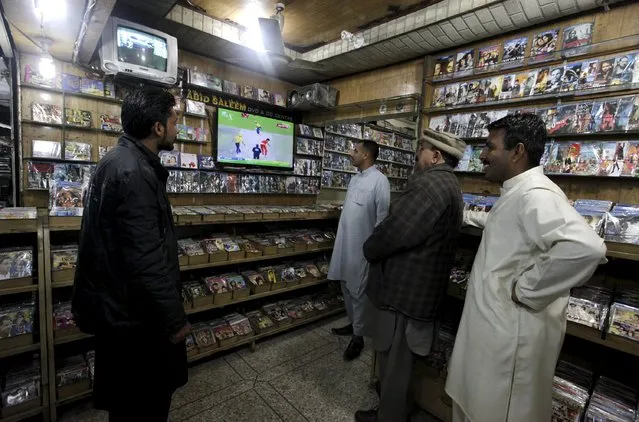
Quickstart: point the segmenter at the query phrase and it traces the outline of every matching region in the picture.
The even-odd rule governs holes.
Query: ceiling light
[[[251,27],[248,29],[241,32],[240,36],[240,40],[242,44],[258,52],[265,52],[266,50],[264,47],[262,39],[261,32],[258,24],[257,27]]]
[[[52,56],[48,53],[44,53],[40,58],[38,68],[40,75],[45,79],[53,79],[56,74],[56,70],[54,61]]]
[[[63,19],[66,17],[66,0],[33,0],[34,11],[36,15],[41,22]]]

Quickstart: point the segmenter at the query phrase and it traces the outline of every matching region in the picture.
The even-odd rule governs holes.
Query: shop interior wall
[[[521,31],[512,32],[505,35],[458,47],[458,48],[429,56],[425,63],[426,83],[424,89],[424,108],[430,107],[432,98],[433,84],[427,80],[432,76],[435,57],[451,54],[464,49],[483,47],[496,44],[502,45],[505,40],[527,35],[529,40],[526,56],[530,53],[530,41],[535,34],[547,29],[564,28],[574,24],[594,22],[592,44],[639,34],[639,2],[629,2],[618,6],[611,6],[610,11],[606,12],[600,9],[594,13],[589,13],[573,18],[545,24]],[[553,180],[561,187],[569,198],[574,199],[583,198],[608,200],[621,203],[639,203],[639,185],[636,180],[597,177],[569,176],[552,176]],[[458,174],[464,192],[496,195],[500,193],[499,186],[485,181],[481,174]],[[582,96],[579,101],[608,96],[618,97],[627,94],[623,91],[606,94],[600,93],[594,96]],[[522,72],[530,68],[543,67],[543,62],[534,65],[512,69],[501,74]],[[421,119],[422,127],[428,127],[429,113],[424,112]],[[534,102],[535,107],[556,105],[556,101],[544,102]],[[510,108],[507,103],[488,108],[483,106],[482,110]],[[455,81],[478,79],[476,75]],[[585,60],[586,56],[580,56],[571,61]],[[605,53],[596,53],[593,57],[605,57]],[[614,51],[615,46],[611,44],[605,49]],[[627,51],[633,48],[626,45],[621,51]],[[456,112],[474,111],[464,109]],[[520,104],[511,107],[526,107]],[[443,108],[441,114],[447,114]],[[638,93],[634,90],[628,93]]]
[[[92,147],[92,161],[98,162],[99,146],[114,146],[117,142],[118,136],[99,132],[89,132],[67,128],[64,135],[61,129],[39,125],[21,124],[21,203],[25,206],[48,207],[48,195],[47,191],[26,190],[27,175],[25,169],[28,160],[32,155],[31,141],[35,139],[62,141],[64,137],[70,141],[75,140],[90,143]],[[180,50],[179,66],[213,74],[223,79],[230,80],[242,85],[250,85],[286,95],[287,91],[293,89],[296,85],[265,75],[188,52]],[[198,194],[171,195],[172,204],[179,205],[225,204],[297,205],[307,205],[315,203],[315,196],[307,195],[275,195],[219,194],[214,195]],[[120,114],[120,105],[103,100],[99,97],[93,98],[66,96],[66,107],[91,111],[92,115],[92,127],[99,127],[99,114]],[[29,121],[32,117],[31,104],[36,103],[63,104],[62,93],[22,87],[20,98],[21,119]],[[210,135],[205,144],[191,144],[176,142],[181,152],[212,155],[213,143]],[[86,70],[67,62],[56,61],[56,74],[68,73],[83,77],[88,76]],[[37,68],[39,57],[26,54],[20,54],[20,77],[23,82],[27,65]],[[203,119],[180,115],[179,123],[197,127],[209,124]]]

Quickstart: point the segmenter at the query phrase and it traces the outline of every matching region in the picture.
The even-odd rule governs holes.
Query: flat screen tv
[[[255,166],[284,169],[293,169],[294,134],[294,126],[292,122],[278,120],[233,110],[218,108],[217,121],[217,163],[245,166]]]
[[[176,38],[165,33],[145,26],[117,18],[110,17],[102,34],[100,56],[102,69],[108,74],[124,74],[154,81],[162,84],[173,85],[177,82],[178,47]]]

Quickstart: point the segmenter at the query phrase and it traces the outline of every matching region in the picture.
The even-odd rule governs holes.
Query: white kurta
[[[465,213],[465,221],[485,228],[472,270],[462,317],[449,367],[446,391],[472,422],[550,422],[553,375],[565,333],[566,311],[570,288],[586,283],[600,263],[605,263],[605,243],[585,222],[569,203],[560,188],[544,175],[541,167],[537,167],[504,182],[502,194],[489,213]],[[518,299],[524,306],[516,304],[512,298],[513,287]]]
[[[388,214],[390,199],[390,186],[387,178],[378,169],[373,166],[353,176],[350,181],[340,219],[335,243],[329,269],[328,278],[332,280],[341,280],[346,282],[346,286],[356,297],[364,291],[369,267],[363,253],[363,244],[372,233],[375,226],[385,219]]]

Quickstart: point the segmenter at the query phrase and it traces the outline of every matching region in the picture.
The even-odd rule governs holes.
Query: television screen
[[[167,71],[168,51],[167,39],[125,26],[118,25],[117,30],[117,49],[119,61],[157,70],[164,72]]]
[[[293,168],[293,160],[294,125],[293,123],[226,109],[218,108],[217,153],[217,161],[221,163],[282,168]]]

